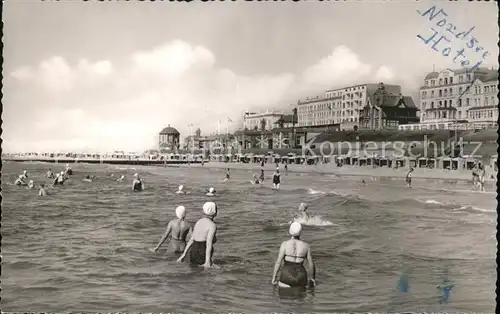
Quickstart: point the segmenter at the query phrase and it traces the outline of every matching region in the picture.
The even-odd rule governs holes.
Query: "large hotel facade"
[[[480,68],[473,71],[465,69],[454,70],[446,69],[439,72],[431,72],[424,78],[424,84],[420,89],[420,123],[416,124],[401,125],[399,129],[406,130],[437,129],[468,129],[493,128],[497,126],[498,112],[498,70]]]
[[[365,84],[352,86],[326,91],[324,95],[299,100],[297,104],[298,124],[299,127],[317,126],[338,125],[340,130],[365,129],[377,129],[396,128],[401,124],[405,124],[418,121],[418,110],[411,97],[401,95],[401,86],[397,85],[386,85],[382,83],[376,84]]]

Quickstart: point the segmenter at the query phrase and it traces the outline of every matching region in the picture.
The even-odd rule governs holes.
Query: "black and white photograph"
[[[1,167],[1,308],[3,312],[58,313],[418,313],[496,313],[497,203],[499,93],[499,6],[497,1],[451,1],[313,0],[267,1],[15,0],[2,3],[3,35]]]

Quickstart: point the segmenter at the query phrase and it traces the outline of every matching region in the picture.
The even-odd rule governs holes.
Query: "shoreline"
[[[359,166],[346,166],[338,167],[332,164],[321,164],[316,166],[308,165],[288,165],[288,172],[311,175],[329,175],[341,177],[365,178],[370,178],[374,177],[391,180],[398,179],[404,180],[409,168],[402,168],[396,169],[384,167],[379,167],[375,168]],[[435,182],[440,180],[444,183],[461,183],[472,184],[472,178],[471,171],[433,169],[415,168],[412,177],[413,181],[418,180]],[[257,175],[261,168],[260,164],[212,162],[206,162],[203,167],[199,164],[193,164],[189,166],[185,164],[172,167],[188,169],[193,168],[224,169],[228,168],[232,170],[255,170]],[[263,169],[268,172],[276,169],[275,164],[264,164]],[[487,177],[484,182],[493,183],[496,181],[496,173],[493,180],[490,177],[491,172],[487,172]],[[284,174],[284,165],[280,163],[280,171]]]
[[[43,162],[51,164],[67,163],[72,164],[84,163],[91,164],[136,165],[143,166],[166,167],[171,167],[188,169],[195,168],[244,170],[255,171],[257,175],[261,168],[260,163],[247,163],[208,161],[202,166],[200,161],[191,161],[189,165],[186,160],[160,160],[138,159],[131,160],[115,159],[87,159],[63,158],[59,159],[43,158],[7,158],[2,161],[21,162]],[[288,164],[288,172],[310,175],[328,175],[341,177],[364,178],[371,178],[376,177],[381,179],[394,180],[404,180],[408,171],[407,167],[395,169],[386,167],[356,166],[346,165],[339,167],[332,163],[326,164],[310,165],[292,164]],[[464,183],[471,184],[472,180],[471,170],[451,170],[419,168],[414,168],[412,180],[433,182],[440,181],[447,184],[460,183]],[[496,175],[490,167],[487,167],[485,182],[489,184],[496,182]],[[276,164],[272,163],[266,163],[263,168],[267,172],[276,170]],[[284,173],[284,164],[280,164],[280,170]]]

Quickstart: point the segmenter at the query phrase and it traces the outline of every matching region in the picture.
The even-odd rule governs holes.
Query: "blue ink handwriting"
[[[453,63],[455,63],[459,60],[462,67],[470,66],[470,58],[472,54],[478,53],[482,53],[480,60],[473,65],[471,69],[472,71],[480,66],[487,57],[491,54],[489,51],[485,51],[485,48],[479,45],[479,41],[473,36],[471,34],[475,27],[475,26],[461,32],[457,32],[457,26],[447,20],[448,14],[442,9],[437,10],[435,5],[423,12],[416,10],[418,14],[424,17],[428,16],[429,22],[435,22],[435,25],[429,29],[434,33],[431,36],[427,38],[419,34],[416,36],[427,45],[430,45],[432,50],[439,52],[446,57],[453,56]],[[458,40],[465,41],[465,46],[461,49],[457,50],[452,54],[452,40]],[[468,49],[467,54],[466,53],[466,48]]]

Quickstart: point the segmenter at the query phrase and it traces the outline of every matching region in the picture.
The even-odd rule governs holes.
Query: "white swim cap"
[[[175,211],[177,218],[181,219],[185,217],[186,213],[186,210],[184,206],[178,206],[175,210]]]
[[[61,171],[60,174],[64,174],[64,171]]]
[[[27,173],[27,170],[24,170],[23,173]]]
[[[209,188],[209,193],[211,193],[215,192],[215,189],[212,187]]]
[[[301,203],[299,207],[299,210],[302,211],[306,211],[308,209],[308,205],[305,203]]]
[[[138,177],[138,173],[135,173],[134,176],[137,177]]]
[[[301,224],[297,222],[293,222],[290,226],[289,231],[290,235],[296,237],[300,235],[302,230],[302,226]]]
[[[29,183],[34,183],[34,181],[32,180],[30,180]]]
[[[23,177],[23,175],[19,175],[19,178],[22,179]]]
[[[178,190],[181,191],[183,190],[183,185],[179,185]]]
[[[205,215],[210,216],[215,216],[217,213],[217,205],[213,202],[206,202],[203,206],[203,211]]]
[[[69,164],[66,164],[66,167],[69,167]]]

